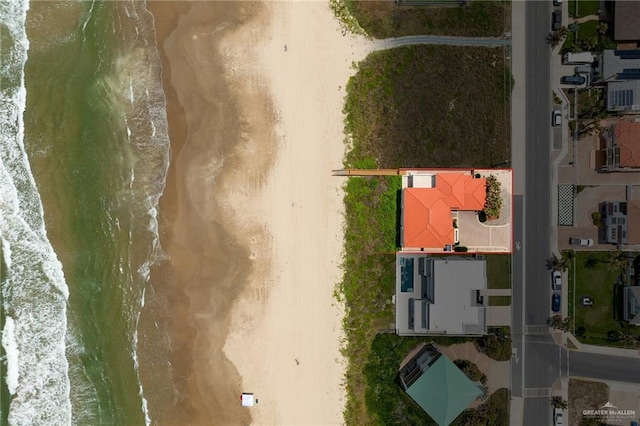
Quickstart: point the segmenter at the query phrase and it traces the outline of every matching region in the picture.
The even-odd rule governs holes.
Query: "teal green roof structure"
[[[435,421],[441,426],[447,426],[482,393],[478,385],[473,382],[452,362],[445,356],[439,356],[437,360],[426,369],[422,374],[411,386],[406,389],[407,394]]]

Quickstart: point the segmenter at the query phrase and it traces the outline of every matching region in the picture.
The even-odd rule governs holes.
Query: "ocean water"
[[[158,240],[157,205],[165,183],[170,153],[160,62],[156,46],[152,18],[144,2],[121,1],[30,2],[26,0],[4,0],[0,2],[0,236],[2,253],[0,326],[2,330],[0,401],[0,424],[25,425],[141,425],[153,422],[146,402],[154,389],[146,389],[141,379],[140,362],[146,355],[138,343],[139,324],[151,267],[163,258]]]

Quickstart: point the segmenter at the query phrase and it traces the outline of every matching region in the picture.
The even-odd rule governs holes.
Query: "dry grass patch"
[[[609,388],[606,383],[580,380],[574,379],[570,379],[568,392],[569,402],[569,418],[570,424],[580,424],[583,410],[591,410],[599,408],[609,400]]]

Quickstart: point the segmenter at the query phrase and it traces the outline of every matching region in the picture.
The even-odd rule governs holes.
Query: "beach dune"
[[[169,180],[160,208],[163,227],[163,246],[172,260],[167,286],[185,298],[174,298],[179,307],[172,328],[173,340],[183,339],[181,351],[174,351],[174,361],[182,361],[179,391],[184,396],[172,415],[168,410],[165,418],[169,423],[181,409],[188,409],[192,423],[319,424],[342,424],[344,361],[341,357],[343,308],[333,295],[341,276],[340,266],[343,242],[343,179],[331,176],[331,169],[340,168],[344,153],[343,108],[345,89],[354,62],[364,58],[372,46],[367,40],[344,34],[325,2],[279,2],[257,3],[196,2],[178,5],[151,2],[164,64],[173,157]],[[259,403],[250,408],[240,408],[239,397],[242,391],[254,393]]]

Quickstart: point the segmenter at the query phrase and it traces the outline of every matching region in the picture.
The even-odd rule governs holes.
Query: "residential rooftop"
[[[399,335],[419,335],[440,334],[463,335],[481,335],[486,333],[486,308],[480,301],[480,291],[486,289],[486,261],[468,256],[460,256],[446,255],[442,257],[428,257],[423,255],[398,253],[396,261],[396,330]]]
[[[409,176],[411,187],[403,188],[402,199],[402,219],[401,246],[408,248],[433,248],[442,250],[447,246],[455,245],[454,223],[451,211],[479,211],[484,208],[486,197],[486,178],[475,178],[470,171],[454,173],[440,172],[430,175]]]

